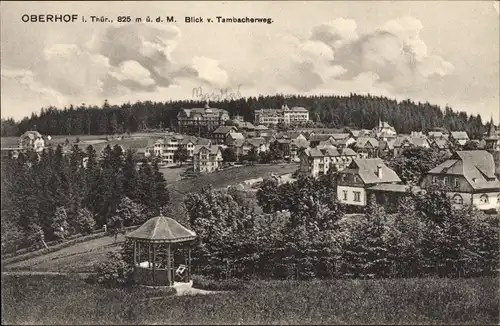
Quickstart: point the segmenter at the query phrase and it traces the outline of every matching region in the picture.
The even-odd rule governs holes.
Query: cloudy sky
[[[19,119],[50,105],[58,107],[71,104],[102,104],[105,98],[112,104],[141,100],[162,101],[191,98],[193,87],[202,86],[205,93],[228,87],[234,89],[240,85],[240,92],[243,97],[261,94],[334,94],[367,93],[444,105],[489,119],[492,115],[497,124],[500,119],[499,94],[499,2],[488,1],[342,2],[338,1],[306,2],[87,2],[1,2],[1,116]],[[23,23],[22,14],[69,14],[106,16],[115,20],[117,16],[145,17],[174,16],[178,23]],[[207,23],[206,17],[268,17],[273,19],[273,24],[229,24]],[[185,24],[184,16],[205,16],[205,24]]]

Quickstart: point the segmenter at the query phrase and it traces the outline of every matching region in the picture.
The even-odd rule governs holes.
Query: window
[[[348,192],[345,190],[343,190],[343,200],[348,200]]]
[[[459,187],[459,179],[458,178],[454,178],[454,185],[455,187]]]
[[[497,204],[500,204],[500,194],[498,195],[497,196]]]
[[[449,185],[448,184],[448,177],[444,177],[443,180],[444,187],[445,186]]]
[[[362,194],[359,192],[353,192],[354,196],[354,201],[359,202],[361,201],[360,195]]]
[[[489,201],[488,195],[487,194],[483,194],[480,198],[480,204],[487,204]]]
[[[463,203],[463,199],[461,195],[457,194],[455,194],[452,198],[453,203],[455,204],[462,205]]]

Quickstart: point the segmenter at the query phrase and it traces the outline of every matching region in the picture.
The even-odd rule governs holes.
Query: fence
[[[40,249],[41,243],[39,245],[24,249],[20,250],[10,254],[6,254],[2,253],[2,258],[7,257],[7,258],[2,260],[2,265],[6,264],[10,264],[40,256],[49,253],[74,245],[80,243],[111,235],[110,233],[106,233],[102,230],[95,230],[92,234],[84,236],[80,234],[74,235],[67,238],[62,242],[59,240],[48,242],[46,243],[49,248],[44,248]],[[140,226],[131,226],[123,228],[126,230],[132,230]]]

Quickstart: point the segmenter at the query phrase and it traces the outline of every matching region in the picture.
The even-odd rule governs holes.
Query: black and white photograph
[[[1,322],[8,325],[500,325],[500,1],[353,1],[2,1],[0,5],[1,105]]]

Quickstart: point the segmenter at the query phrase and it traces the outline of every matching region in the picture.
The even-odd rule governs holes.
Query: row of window
[[[353,191],[353,201],[357,202],[361,202],[361,192],[357,191]],[[348,192],[347,190],[343,190],[343,200],[346,201],[348,200]]]
[[[450,185],[451,178],[450,178],[446,176],[442,178],[442,182],[444,186],[446,186]],[[459,187],[459,179],[458,177],[454,177],[453,179],[453,183],[454,187]],[[432,179],[432,184],[436,184],[438,183],[440,178],[437,176],[433,176]]]
[[[463,204],[463,197],[459,194],[455,194],[452,198],[453,203],[456,204]],[[490,202],[489,197],[487,194],[484,194],[480,196],[479,204],[487,204]],[[498,194],[496,200],[497,204],[500,204],[500,194]]]

